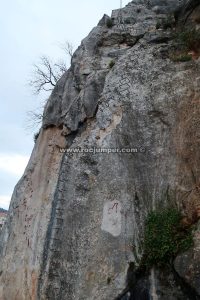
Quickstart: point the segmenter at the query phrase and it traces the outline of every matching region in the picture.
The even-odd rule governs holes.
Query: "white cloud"
[[[11,198],[11,196],[0,195],[0,208],[8,209],[9,207],[10,202]]]
[[[22,176],[25,169],[27,165],[29,158],[30,157],[22,155],[14,154],[4,154],[0,153],[0,172],[5,172],[10,173],[16,176]]]

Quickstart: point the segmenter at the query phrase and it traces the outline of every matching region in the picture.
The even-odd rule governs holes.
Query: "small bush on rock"
[[[200,30],[195,29],[197,28],[191,27],[193,28],[188,28],[184,30],[178,32],[175,39],[177,43],[181,44],[184,49],[189,51],[191,50],[199,52],[200,44]]]
[[[115,64],[115,61],[113,60],[111,60],[109,64],[109,68],[112,69]]]
[[[148,268],[154,265],[157,266],[164,266],[169,264],[176,257],[178,253],[188,250],[192,246],[193,242],[192,233],[191,228],[186,229],[182,227],[181,222],[182,217],[180,213],[175,209],[168,209],[158,212],[151,212],[148,217],[145,228],[144,241],[144,249],[143,264]]]
[[[173,45],[174,49],[169,56],[170,59],[175,62],[185,62],[199,57],[200,53],[200,29],[197,30],[194,26],[189,28],[179,29],[174,35],[174,40]],[[195,55],[191,55],[190,53],[191,52]]]
[[[158,20],[157,24],[156,25],[156,29],[162,29],[164,30],[171,29],[173,28],[175,24],[175,20],[173,16],[171,15],[169,15],[166,19]]]
[[[184,62],[191,61],[192,59],[192,55],[186,54],[182,54],[178,55],[171,55],[171,57],[172,61],[177,62]]]
[[[112,28],[114,24],[113,23],[112,19],[111,18],[106,21],[106,25],[108,28]]]

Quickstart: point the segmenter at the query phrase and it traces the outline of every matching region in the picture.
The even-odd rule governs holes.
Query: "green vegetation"
[[[112,28],[114,24],[113,23],[112,19],[111,18],[106,21],[106,25],[108,28]]]
[[[148,217],[145,228],[144,241],[144,254],[142,263],[145,267],[149,268],[153,266],[165,266],[171,263],[172,260],[176,257],[178,253],[183,252],[187,250],[191,247],[193,243],[192,232],[191,228],[185,229],[181,224],[182,215],[175,209],[164,209],[166,210],[155,212],[151,212]]]
[[[165,19],[159,20],[158,21],[156,25],[156,29],[165,29],[163,30],[172,29],[174,27],[175,23],[174,16],[170,15]]]
[[[115,61],[113,60],[112,59],[109,63],[109,68],[112,69],[115,64]]]
[[[199,57],[200,49],[200,29],[197,30],[196,28],[192,27],[188,28],[185,28],[176,32],[174,36],[174,40],[173,44],[174,50],[172,51],[171,52],[169,56],[172,61],[177,62],[184,62],[189,61],[193,59],[193,56],[189,54],[190,51],[193,52],[196,57]]]
[[[192,59],[192,55],[186,54],[178,54],[180,55],[175,54],[173,55],[170,56],[170,57],[172,61],[177,62],[184,62],[191,61]]]
[[[191,27],[193,28],[188,28],[184,30],[178,32],[175,38],[176,42],[180,44],[186,50],[190,51],[191,50],[199,52],[200,42],[200,30],[195,29],[197,28]]]

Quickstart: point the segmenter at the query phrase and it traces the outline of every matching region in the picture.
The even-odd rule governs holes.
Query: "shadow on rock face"
[[[150,288],[149,279],[147,275],[140,270],[135,270],[135,266],[134,262],[129,262],[129,267],[127,271],[127,287],[122,293],[116,300],[150,300],[150,292],[149,294]]]
[[[139,280],[133,289],[129,292],[130,294],[129,298],[126,299],[129,300],[127,299],[131,300],[150,300],[149,285],[147,280],[146,279],[143,279]]]

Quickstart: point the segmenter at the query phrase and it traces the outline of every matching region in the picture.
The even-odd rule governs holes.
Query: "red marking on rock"
[[[118,210],[118,206],[119,202],[118,204],[117,202],[112,205],[114,206],[108,209],[108,214],[112,214],[110,212],[111,209],[112,211],[115,207],[116,211],[117,214]]]

